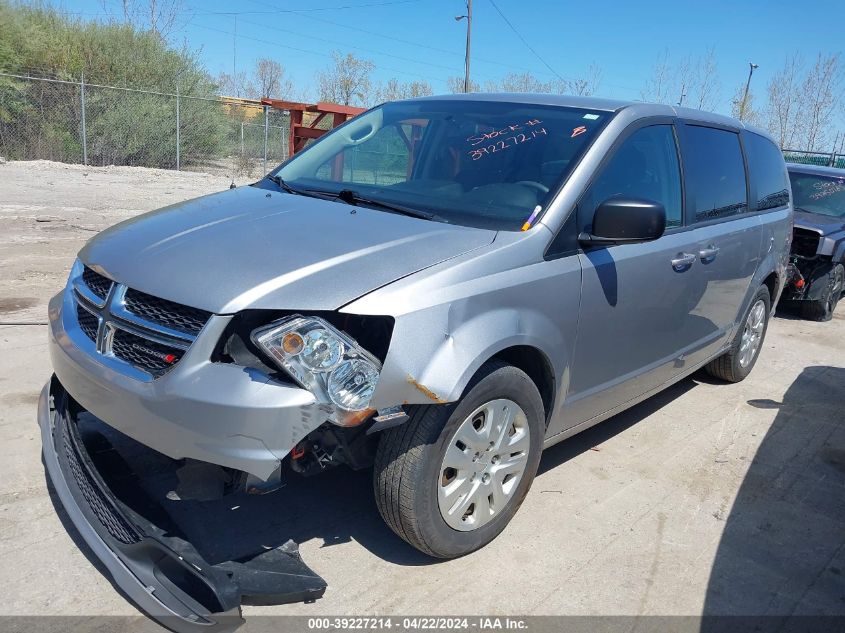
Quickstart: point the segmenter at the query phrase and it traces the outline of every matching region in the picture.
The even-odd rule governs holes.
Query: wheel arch
[[[509,364],[525,372],[534,383],[540,394],[543,403],[546,427],[548,426],[555,402],[556,391],[555,372],[550,360],[544,352],[536,347],[529,345],[513,345],[498,352],[488,360],[499,360]]]
[[[511,307],[485,311],[450,327],[447,317],[442,320],[425,319],[406,323],[397,320],[398,342],[396,331],[373,402],[374,408],[405,404],[450,403],[460,399],[469,383],[485,363],[493,359],[498,359],[518,367],[534,381],[543,401],[547,421],[554,408],[556,395],[566,384],[575,327],[564,329],[541,311]],[[434,345],[425,345],[430,340]]]
[[[777,271],[772,271],[763,281],[762,285],[766,286],[769,291],[770,300],[773,308],[780,288],[780,278]]]

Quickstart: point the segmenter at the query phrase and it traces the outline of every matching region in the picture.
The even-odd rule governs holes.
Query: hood
[[[807,229],[819,232],[823,235],[828,235],[832,233],[843,231],[845,228],[845,219],[818,214],[810,213],[796,210],[794,218],[794,225],[799,228]]]
[[[233,313],[246,308],[313,310],[334,310],[367,293],[398,279],[494,241],[496,231],[450,225],[391,213],[253,187],[243,187],[184,202],[122,222],[95,236],[79,253],[83,262],[125,285],[159,297],[220,314]]]

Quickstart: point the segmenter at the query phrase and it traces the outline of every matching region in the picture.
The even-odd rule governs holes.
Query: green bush
[[[193,100],[189,97],[215,98],[216,85],[191,51],[173,49],[157,33],[137,30],[126,24],[87,22],[63,16],[48,7],[29,6],[0,1],[0,72],[65,80],[75,83],[60,83],[0,77],[0,154],[17,159],[41,158],[71,162],[82,161],[81,97],[78,83],[84,72],[86,87],[86,113],[88,157],[91,164],[118,164],[175,167],[176,98],[168,95],[178,90],[185,98],[180,101],[181,162],[218,156],[227,142],[227,117],[219,103]],[[142,88],[163,94],[148,94],[100,87],[96,85]]]

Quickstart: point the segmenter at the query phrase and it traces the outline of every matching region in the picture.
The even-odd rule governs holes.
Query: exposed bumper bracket
[[[41,429],[44,459],[49,476],[64,507],[83,539],[108,569],[113,579],[142,610],[172,630],[181,631],[231,631],[243,623],[240,613],[241,604],[263,605],[313,601],[323,596],[326,583],[301,561],[296,544],[291,541],[246,560],[208,564],[190,543],[162,529],[124,504],[109,488],[94,465],[79,434],[69,397],[55,377],[45,387],[40,397],[38,418]]]

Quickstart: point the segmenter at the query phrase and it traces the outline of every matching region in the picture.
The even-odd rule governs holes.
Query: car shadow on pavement
[[[785,393],[782,402],[767,400],[749,400],[748,404],[757,408],[778,410],[776,416],[752,460],[733,504],[727,516],[710,575],[703,612],[705,616],[754,616],[766,631],[789,625],[781,620],[790,616],[845,616],[845,368],[826,366],[806,367]],[[722,630],[723,623],[717,618],[705,618],[701,631]],[[828,628],[822,621],[817,621],[816,631]]]

